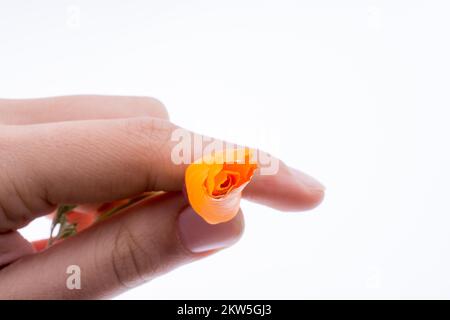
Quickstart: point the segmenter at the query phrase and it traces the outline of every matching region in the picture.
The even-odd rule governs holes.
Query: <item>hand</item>
[[[181,191],[183,186],[184,166],[173,164],[170,157],[173,144],[170,140],[171,132],[177,127],[168,121],[168,115],[163,105],[155,99],[132,97],[76,96],[29,100],[0,100],[0,267],[0,298],[44,299],[75,298],[91,299],[109,297],[169,271],[176,267],[209,255],[236,242],[243,232],[244,224],[242,212],[229,222],[217,225],[208,225],[191,210]],[[59,203],[101,203],[129,197],[150,190],[163,190],[168,192],[117,215],[41,252],[36,252],[31,244],[16,231],[36,218],[54,211]],[[270,176],[256,176],[243,193],[246,198],[284,211],[298,211],[313,208],[323,199],[324,188],[312,178],[281,163],[278,174]],[[81,290],[69,290],[66,286],[66,270],[69,265],[79,265],[81,270]]]

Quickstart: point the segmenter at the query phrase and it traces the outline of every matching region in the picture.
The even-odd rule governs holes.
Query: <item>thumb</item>
[[[166,193],[149,200],[91,228],[44,251],[25,257],[0,271],[0,298],[43,299],[56,299],[77,298],[81,299],[104,298],[118,294],[186,263],[194,261],[235,243],[240,237],[244,229],[243,217],[241,213],[234,219],[226,223],[210,226],[194,213],[180,193]],[[74,265],[78,271],[80,289],[66,284]]]

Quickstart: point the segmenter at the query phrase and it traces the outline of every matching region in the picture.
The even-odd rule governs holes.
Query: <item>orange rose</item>
[[[198,160],[188,167],[185,174],[185,181],[188,198],[191,206],[204,220],[211,224],[215,224],[225,222],[231,220],[239,211],[241,195],[242,191],[249,182],[258,166],[253,159],[253,151],[249,149],[236,149],[210,155]]]

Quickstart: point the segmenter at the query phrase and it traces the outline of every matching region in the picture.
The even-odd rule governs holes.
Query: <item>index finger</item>
[[[175,164],[171,156],[177,142],[172,140],[172,133],[180,128],[167,121],[153,118],[131,118],[125,119],[80,121],[22,126],[10,126],[1,128],[0,142],[3,151],[0,155],[0,162],[6,170],[2,170],[4,178],[0,180],[0,200],[3,210],[0,214],[0,230],[15,229],[24,225],[37,216],[48,213],[59,203],[91,203],[106,202],[135,195],[147,191],[176,191],[182,189],[184,182],[184,172],[187,164]],[[248,198],[283,210],[297,210],[309,208],[320,202],[323,196],[323,188],[317,186],[313,188],[282,164],[277,175],[256,178],[245,193]],[[283,187],[282,195],[273,188]]]

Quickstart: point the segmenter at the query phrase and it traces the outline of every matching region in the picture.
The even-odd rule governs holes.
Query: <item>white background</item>
[[[327,187],[326,199],[320,208],[308,213],[288,214],[245,202],[247,229],[242,241],[232,248],[200,262],[184,267],[124,294],[121,298],[450,298],[450,206],[449,202],[450,70],[449,19],[450,1],[335,1],[331,0],[289,1],[206,1],[15,1],[0,3],[0,97],[11,98],[91,93],[155,96],[165,103],[175,123],[202,133],[262,148],[274,153],[290,164],[318,177]],[[40,220],[23,232],[30,238],[39,238],[48,232],[48,221]]]

